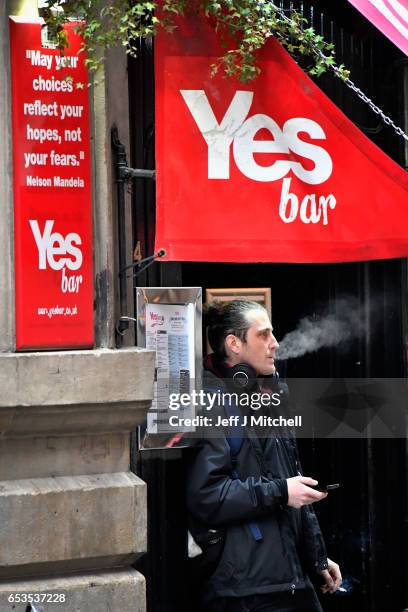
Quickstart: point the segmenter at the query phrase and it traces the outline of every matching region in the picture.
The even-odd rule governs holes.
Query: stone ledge
[[[145,578],[138,572],[131,569],[83,573],[79,575],[61,575],[45,579],[15,580],[5,583],[0,581],[0,612],[25,612],[27,603],[14,603],[8,602],[9,595],[15,593],[34,594],[57,593],[65,596],[65,603],[44,603],[42,608],[48,612],[145,612]]]
[[[154,363],[155,355],[153,351],[134,347],[115,350],[103,349],[76,351],[62,351],[27,353],[0,353],[0,387],[2,391],[0,398],[0,407],[29,406],[51,406],[81,404],[120,403],[151,400],[153,396]]]
[[[101,349],[90,351],[74,351],[34,353],[14,353],[0,354],[0,437],[34,436],[38,435],[77,434],[100,432],[131,431],[144,421],[153,396],[154,362],[155,356],[154,352],[136,348],[115,350]]]
[[[82,476],[28,479],[0,482],[0,578],[15,576],[40,574],[129,565],[147,548],[146,533],[146,484],[132,473],[118,473]]]
[[[0,409],[0,438],[13,438],[23,436],[28,437],[62,435],[81,435],[87,433],[131,432],[146,419],[146,414],[151,404],[150,400],[143,402],[133,402],[113,404],[80,404],[68,406],[61,405],[57,406],[35,406]]]

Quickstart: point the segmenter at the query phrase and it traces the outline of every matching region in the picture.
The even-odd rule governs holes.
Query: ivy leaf
[[[41,9],[41,13],[47,24],[55,29],[59,48],[63,54],[68,43],[63,26],[65,19],[82,17],[83,21],[76,29],[82,34],[83,40],[81,51],[87,51],[86,65],[90,71],[96,71],[103,61],[104,50],[120,44],[128,55],[135,56],[137,51],[134,41],[140,38],[149,38],[162,29],[177,37],[177,28],[175,17],[182,17],[188,9],[201,13],[209,19],[224,49],[224,53],[210,69],[213,75],[220,71],[226,76],[236,77],[244,83],[250,82],[260,73],[256,53],[272,35],[291,52],[310,57],[313,63],[308,72],[317,77],[331,67],[337,67],[335,74],[344,80],[350,74],[343,65],[336,66],[333,43],[326,42],[298,11],[291,11],[290,18],[279,7],[267,0],[161,0],[159,14],[154,13],[158,3],[153,0],[112,0],[100,9],[100,3],[87,0],[48,0],[48,7]],[[328,55],[321,59],[321,52]],[[61,9],[56,13],[55,8]]]

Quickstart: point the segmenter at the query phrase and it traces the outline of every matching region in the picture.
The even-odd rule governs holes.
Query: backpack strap
[[[238,461],[238,455],[242,447],[245,435],[245,427],[241,424],[232,427],[233,431],[233,435],[226,437],[229,446],[232,468],[232,472],[231,474],[233,479],[239,479],[239,475],[237,467]],[[257,523],[253,521],[248,521],[247,523],[252,535],[256,541],[262,541],[263,537],[262,533]],[[238,406],[229,404],[223,406],[228,418],[232,416],[238,416],[238,424],[240,421],[241,413]],[[208,388],[208,390],[213,392],[222,391],[219,387]]]
[[[235,479],[239,479],[239,475],[237,467],[238,461],[238,455],[241,449],[244,439],[244,425],[237,425],[239,436],[236,435],[227,437],[227,441],[230,449],[230,454],[232,466],[232,477]],[[257,523],[253,521],[249,521],[247,523],[252,535],[256,541],[262,541],[263,537],[262,533]],[[233,416],[242,416],[237,406],[233,406],[229,405],[224,407],[228,417]]]
[[[226,437],[230,449],[231,459],[233,464],[233,468],[235,468],[236,458],[240,451],[242,446],[245,434],[244,427],[242,424],[230,427],[231,435]],[[241,413],[237,405],[225,404],[223,407],[228,418],[233,417],[238,417],[238,424],[240,421]],[[208,387],[208,391],[215,393],[219,392],[222,393],[223,389],[219,387]]]

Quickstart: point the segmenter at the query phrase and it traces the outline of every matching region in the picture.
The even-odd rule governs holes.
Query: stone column
[[[0,140],[1,144],[0,159],[0,175],[1,195],[0,218],[0,351],[13,350],[15,345],[14,290],[14,256],[13,251],[14,247],[13,234],[14,230],[13,211],[12,176],[11,110],[10,83],[9,35],[7,2],[0,2],[0,77],[1,81],[0,94]]]
[[[130,348],[119,350],[71,351],[0,355],[0,551],[0,612],[25,612],[28,594],[33,594],[46,612],[141,612],[145,610],[145,579],[130,566],[146,548],[146,484],[129,470],[129,432],[144,420],[152,397],[154,366],[154,353],[141,349]]]

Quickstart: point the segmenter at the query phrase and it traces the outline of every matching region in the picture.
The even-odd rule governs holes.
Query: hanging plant
[[[83,22],[77,27],[83,38],[83,48],[87,53],[86,64],[91,71],[96,71],[103,60],[104,50],[121,44],[130,56],[135,57],[137,53],[135,41],[139,38],[149,38],[156,35],[161,28],[177,36],[176,17],[183,17],[190,11],[202,12],[204,18],[210,20],[226,50],[212,66],[213,73],[220,71],[229,76],[235,76],[243,83],[248,83],[259,74],[260,68],[257,63],[257,53],[272,35],[298,60],[301,55],[311,60],[305,71],[314,76],[319,76],[329,68],[336,68],[335,74],[344,80],[350,75],[343,65],[336,65],[334,46],[317,33],[297,11],[291,11],[290,16],[272,2],[265,0],[163,0],[159,2],[149,1],[113,0],[105,4],[89,0],[48,0],[48,7],[42,10],[42,15],[49,26],[57,31],[58,45],[62,52],[68,43],[61,25],[68,19],[79,19]]]

